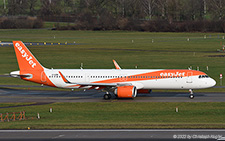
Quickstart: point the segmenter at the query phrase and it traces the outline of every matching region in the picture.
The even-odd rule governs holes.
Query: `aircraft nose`
[[[211,88],[212,87],[216,85],[216,81],[214,79],[210,78],[209,84]]]

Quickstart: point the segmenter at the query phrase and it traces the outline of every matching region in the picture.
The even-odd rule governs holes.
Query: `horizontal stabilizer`
[[[22,77],[31,78],[32,76],[32,74],[20,74],[20,71],[14,71],[10,73],[10,76],[15,77]]]

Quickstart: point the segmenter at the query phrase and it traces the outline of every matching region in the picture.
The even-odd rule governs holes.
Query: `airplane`
[[[121,69],[118,64],[114,60],[114,64],[117,64],[117,69],[50,69],[43,67],[25,45],[22,41],[13,41],[14,49],[16,54],[17,60],[19,66],[19,70],[11,72],[10,75],[13,77],[17,77],[27,81],[38,83],[44,85],[61,88],[76,89],[91,89],[102,90],[106,91],[103,98],[106,99],[110,99],[113,93],[117,98],[136,98],[138,91],[143,91],[155,89],[186,89],[190,91],[189,98],[194,99],[193,89],[201,89],[213,87],[216,83],[216,81],[208,76],[206,73],[200,71],[185,69]]]

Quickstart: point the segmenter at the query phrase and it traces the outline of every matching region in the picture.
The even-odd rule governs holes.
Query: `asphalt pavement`
[[[95,129],[91,130],[0,130],[0,140],[191,140],[189,139],[196,140],[224,140],[225,134],[225,130],[223,129],[105,129],[101,130],[97,129],[98,130]]]
[[[75,91],[53,90],[31,90],[28,88],[35,87],[42,87],[40,86],[8,85],[0,85],[0,102],[2,103],[15,102],[32,102],[43,103],[66,102],[225,102],[225,93],[221,92],[198,92],[194,93],[195,97],[194,99],[190,99],[189,96],[189,92],[154,92],[154,90],[149,94],[138,94],[136,98],[130,99],[118,99],[114,96],[112,96],[112,99],[108,100],[104,100],[103,98],[104,92],[95,90],[79,91]],[[21,87],[26,87],[26,89],[18,89]]]

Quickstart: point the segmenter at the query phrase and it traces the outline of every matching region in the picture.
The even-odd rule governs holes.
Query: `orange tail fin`
[[[14,48],[16,53],[18,64],[21,71],[34,70],[43,70],[44,67],[42,66],[29,50],[23,43],[22,41],[13,41]]]

